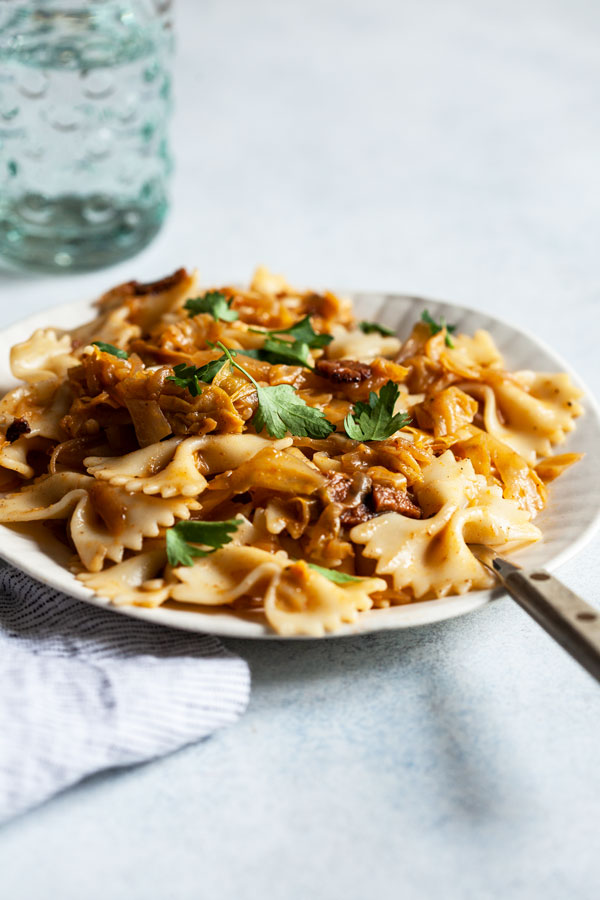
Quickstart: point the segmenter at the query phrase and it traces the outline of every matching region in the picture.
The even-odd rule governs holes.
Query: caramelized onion
[[[157,400],[126,399],[126,405],[132,420],[140,447],[144,447],[158,442],[163,438],[171,434],[172,429],[161,409]]]
[[[90,501],[95,511],[102,520],[111,534],[116,535],[121,534],[126,522],[126,509],[117,489],[102,481],[96,481],[88,488]]]

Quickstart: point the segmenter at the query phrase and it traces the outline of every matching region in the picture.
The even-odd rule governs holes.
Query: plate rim
[[[43,555],[71,584],[65,585],[60,578],[53,578],[51,573],[36,571],[25,559],[18,561],[0,545],[0,559],[47,587],[95,607],[159,626],[216,635],[227,638],[271,640],[312,640],[316,638],[301,635],[285,636],[271,632],[265,624],[238,618],[230,610],[211,622],[212,614],[161,607],[116,606],[95,594],[78,581],[70,571],[48,555]],[[320,640],[362,635],[388,630],[401,630],[432,624],[465,615],[487,605],[505,594],[500,587],[477,591],[362,613],[356,624],[343,626],[340,630],[315,639]],[[386,303],[400,301],[458,309],[463,313],[487,319],[523,337],[553,360],[583,392],[586,411],[600,430],[600,406],[585,382],[567,361],[542,339],[498,315],[456,302],[385,290],[345,290],[336,292],[355,301],[372,298],[377,301],[374,318],[378,316]],[[48,319],[72,313],[82,322],[85,312],[94,313],[94,300],[78,299],[39,310],[0,329],[0,350],[9,349],[17,338],[10,338],[13,331],[27,333],[42,327],[60,330],[62,326],[49,324]],[[543,565],[552,572],[575,556],[589,543],[600,528],[600,505],[580,535]],[[13,530],[9,526],[0,525],[1,532]]]

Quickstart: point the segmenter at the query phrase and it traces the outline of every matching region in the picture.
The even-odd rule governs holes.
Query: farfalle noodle
[[[394,513],[382,515],[352,529],[350,536],[354,542],[365,545],[364,556],[376,560],[375,573],[392,576],[396,591],[411,588],[416,598],[428,595],[439,597],[451,592],[462,593],[472,589],[486,587],[491,584],[491,577],[468,548],[468,543],[482,543],[501,549],[538,540],[541,536],[539,529],[530,522],[530,515],[502,497],[501,489],[494,485],[489,485],[484,477],[476,475],[470,460],[457,461],[449,450],[425,468],[423,482],[415,486],[415,492],[425,518],[416,521]]]
[[[278,633],[289,636],[302,634],[318,637],[329,631],[335,631],[344,623],[356,622],[358,613],[372,607],[370,593],[385,589],[386,582],[378,578],[367,578],[341,585],[334,584],[302,562],[292,562],[284,551],[273,553],[247,546],[228,546],[207,557],[197,560],[191,568],[177,567],[172,574],[182,582],[170,591],[173,599],[190,603],[198,602],[198,598],[203,598],[203,604],[226,605],[244,596],[264,599],[264,611],[268,621]]]
[[[178,497],[166,499],[130,493],[120,488],[99,484],[91,477],[70,472],[48,476],[14,494],[0,498],[0,522],[21,522],[60,518],[69,518],[69,532],[78,554],[85,567],[91,571],[100,571],[105,559],[120,562],[126,549],[141,550],[144,539],[156,537],[161,528],[172,526],[176,520],[189,518],[190,510],[197,507],[197,502],[188,498]]]
[[[37,329],[27,341],[14,345],[10,354],[11,371],[15,377],[29,383],[35,383],[41,381],[63,379],[68,369],[78,362],[72,351],[72,340],[67,334],[59,337],[54,329]]]

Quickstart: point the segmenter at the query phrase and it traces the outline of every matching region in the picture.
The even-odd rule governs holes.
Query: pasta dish
[[[509,372],[489,333],[459,334],[455,326],[424,312],[403,340],[380,322],[355,321],[351,302],[331,292],[296,291],[281,277],[259,267],[248,289],[229,286],[199,291],[194,274],[182,269],[156,283],[122,283],[98,299],[96,319],[69,331],[43,328],[11,349],[11,370],[20,383],[0,400],[0,523],[42,522],[72,550],[72,571],[91,591],[117,605],[227,607],[234,614],[263,617],[277,634],[319,636],[355,622],[362,612],[490,587],[494,580],[469,549],[476,542],[506,553],[542,538],[534,519],[547,502],[548,484],[579,458],[575,453],[553,454],[582,412],[580,392],[566,373]]]

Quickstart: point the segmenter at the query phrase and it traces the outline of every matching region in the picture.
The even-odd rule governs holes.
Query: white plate
[[[261,620],[220,610],[170,608],[112,607],[109,602],[92,594],[65,567],[70,552],[40,526],[0,526],[0,556],[39,581],[88,603],[110,609],[125,615],[171,627],[232,637],[257,638],[277,638]],[[600,519],[600,481],[593,458],[600,443],[600,412],[586,392],[586,414],[578,420],[577,429],[560,449],[586,453],[585,458],[550,486],[549,505],[536,520],[543,532],[543,540],[516,555],[519,563],[553,569],[576,553],[590,538]],[[379,320],[393,328],[404,338],[426,307],[436,319],[442,314],[462,332],[471,334],[478,328],[488,329],[511,369],[529,369],[540,371],[571,371],[560,358],[536,339],[495,318],[448,303],[390,294],[358,293],[353,295],[357,317]],[[465,614],[486,604],[497,591],[483,590],[446,598],[360,614],[357,624],[343,627],[335,636],[417,626]],[[9,349],[14,343],[26,339],[35,328],[52,326],[70,328],[94,316],[89,303],[76,302],[39,313],[0,332],[0,390],[2,394],[15,384],[8,366]],[[583,387],[579,379],[570,372],[575,381]]]

